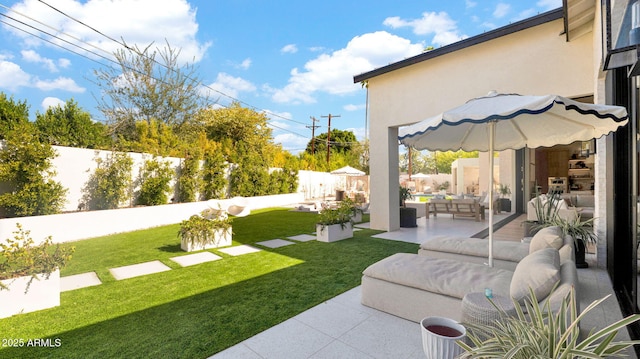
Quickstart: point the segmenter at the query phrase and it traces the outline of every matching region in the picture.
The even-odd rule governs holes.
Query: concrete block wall
[[[54,243],[60,243],[124,232],[165,225],[178,223],[203,210],[216,205],[208,201],[198,202],[141,207],[96,211],[88,211],[42,216],[25,217],[0,219],[0,243],[4,243],[7,238],[12,238],[16,227],[16,223],[20,223],[25,230],[29,230],[31,236],[36,243],[42,242],[47,236],[52,236]],[[246,199],[251,210],[289,205],[299,203],[305,199],[302,193],[252,197]]]

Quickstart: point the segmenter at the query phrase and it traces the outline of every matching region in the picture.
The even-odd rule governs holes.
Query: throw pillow
[[[517,300],[520,304],[524,304],[529,297],[529,290],[532,288],[538,300],[543,300],[549,295],[556,283],[560,281],[560,260],[558,250],[551,248],[545,248],[530,254],[524,258],[518,263],[514,272],[510,286],[510,294],[513,299]]]
[[[553,248],[559,250],[563,246],[564,242],[564,235],[560,226],[553,226],[540,229],[532,238],[530,242],[529,253],[532,253],[541,249],[548,248]]]

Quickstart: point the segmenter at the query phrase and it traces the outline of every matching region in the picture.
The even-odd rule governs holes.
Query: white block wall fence
[[[7,238],[12,238],[16,227],[16,223],[20,223],[25,230],[29,230],[35,243],[40,243],[48,236],[52,236],[53,242],[59,243],[112,234],[165,225],[178,223],[203,210],[208,208],[208,201],[198,202],[141,207],[96,211],[83,211],[70,213],[40,216],[9,218],[0,219],[0,242],[4,243]],[[305,200],[302,193],[280,195],[251,197],[247,198],[249,206],[252,210],[299,203]]]
[[[82,190],[97,167],[96,158],[106,159],[111,153],[110,151],[53,146],[58,156],[52,160],[52,168],[56,173],[54,180],[60,182],[68,191],[63,211],[67,213],[43,216],[8,218],[0,218],[0,244],[13,237],[17,222],[31,232],[31,236],[36,243],[43,241],[48,236],[52,236],[54,242],[64,242],[158,226],[177,223],[208,207],[207,202],[183,203],[144,207],[135,207],[98,211],[77,211],[82,197]],[[250,209],[257,209],[294,204],[313,199],[321,199],[334,195],[336,187],[340,182],[340,177],[326,172],[298,171],[298,192],[291,194],[252,197],[248,199]],[[146,160],[153,159],[154,155],[139,153],[127,153],[133,159],[132,180],[136,179]],[[173,157],[164,157],[160,160],[169,161],[177,173],[181,159]],[[175,177],[170,187],[174,189]],[[174,197],[170,193],[169,198]]]

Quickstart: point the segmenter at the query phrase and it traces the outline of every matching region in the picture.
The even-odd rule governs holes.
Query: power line
[[[340,115],[333,115],[329,113],[328,116],[322,116],[320,117],[327,118],[328,118],[328,122],[327,139],[327,155],[326,160],[328,165],[330,158],[330,147],[331,143],[330,141],[331,121],[332,117],[340,117]]]
[[[93,27],[69,15],[65,12],[41,0],[37,0],[41,3],[47,6],[55,11],[72,20],[90,29],[100,35],[114,42],[130,51],[135,52],[142,56],[138,51],[125,43],[124,40],[119,41],[108,35],[107,35]],[[219,94],[248,107],[252,109],[261,111],[267,113],[271,116],[296,123],[305,125],[305,123],[290,119],[267,110],[259,108],[250,104],[245,101],[235,98],[223,92],[213,88],[205,84],[200,84],[204,87]],[[175,71],[175,70],[157,61],[154,58],[146,57],[155,63],[171,71]],[[196,80],[186,76],[189,80],[194,81]]]
[[[315,154],[315,129],[320,127],[322,126],[319,126],[315,125],[315,122],[320,121],[315,118],[316,117],[310,116],[311,121],[312,119],[312,123],[310,126],[306,126],[306,127],[311,129],[312,131],[312,137],[311,142],[312,148],[311,153]]]

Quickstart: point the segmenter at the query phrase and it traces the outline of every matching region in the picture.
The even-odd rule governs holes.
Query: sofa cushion
[[[529,296],[529,289],[532,288],[538,300],[542,300],[548,296],[556,283],[560,281],[560,259],[558,250],[551,248],[545,248],[532,253],[518,263],[514,272],[510,286],[510,294],[512,298],[523,304]]]
[[[421,249],[434,252],[444,252],[479,257],[484,257],[488,259],[489,251],[489,240],[483,239],[464,237],[452,237],[444,236],[437,236],[430,240],[423,242],[420,247]],[[493,252],[494,259],[507,260],[507,261],[518,262],[529,254],[529,247],[525,244],[519,242],[507,241],[494,241]]]
[[[595,207],[595,199],[594,195],[576,195],[576,199],[574,203],[575,207]]]
[[[506,270],[494,268],[479,264],[464,262],[448,259],[435,258],[408,253],[398,253],[373,264],[364,270],[363,275],[374,278],[418,289],[462,299],[465,294],[472,292],[484,292],[485,288],[491,288],[495,294],[509,295],[509,286],[513,272]]]
[[[559,250],[563,246],[564,242],[564,235],[560,226],[553,226],[540,229],[531,239],[529,247],[529,253],[532,253],[541,249],[548,248],[553,248]]]

